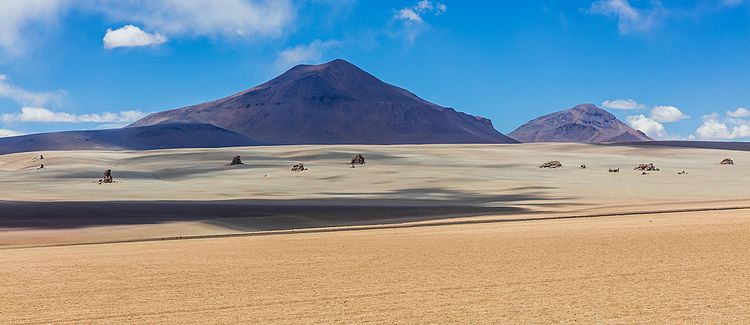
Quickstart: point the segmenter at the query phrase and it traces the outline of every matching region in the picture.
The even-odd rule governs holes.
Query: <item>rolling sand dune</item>
[[[452,323],[749,323],[750,203],[746,190],[750,175],[750,152],[705,149],[559,144],[525,144],[519,145],[341,146],[302,146],[107,152],[103,151],[45,152],[44,169],[38,170],[37,153],[0,155],[0,323]],[[662,170],[644,175],[632,169],[636,164],[652,162]],[[364,153],[368,164],[353,169],[347,162],[354,153]],[[110,167],[118,183],[98,185],[95,181]],[[541,169],[536,166],[547,160],[561,160],[561,169]],[[302,161],[310,170],[300,173],[289,172],[290,165]],[[225,166],[235,155],[241,155],[245,166]],[[721,166],[719,160],[731,156],[737,165]]]
[[[144,230],[149,238],[158,234],[157,227],[166,228],[162,237],[200,235],[205,225],[205,234],[229,233],[323,227],[412,222],[479,216],[511,219],[563,215],[571,216],[713,208],[750,207],[746,186],[750,178],[750,157],[750,152],[696,149],[565,144],[524,144],[517,145],[327,146],[298,146],[138,151],[92,151],[44,152],[45,160],[33,161],[40,153],[0,155],[0,181],[4,185],[0,205],[0,245],[65,243],[71,241],[131,240],[140,238],[137,228]],[[634,165],[651,161],[662,170],[644,175],[633,170]],[[98,185],[96,181],[104,170],[112,168],[117,183]],[[352,169],[347,163],[354,153],[364,153],[367,165]],[[542,161],[561,160],[564,168],[552,170],[537,168]],[[290,173],[291,164],[303,161],[310,170],[300,173]],[[225,166],[236,155],[241,155],[245,165]],[[723,167],[717,163],[730,155],[738,164]],[[175,223],[189,225],[191,230],[181,233]],[[51,229],[57,234],[76,234],[71,238],[48,235]],[[621,168],[621,173],[608,173],[608,168]],[[46,168],[36,170],[41,161]]]

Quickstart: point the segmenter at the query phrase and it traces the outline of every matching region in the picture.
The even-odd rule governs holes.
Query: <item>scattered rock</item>
[[[562,167],[562,164],[558,161],[548,161],[550,162],[546,162],[539,166],[539,168],[558,168]]]
[[[586,169],[587,167],[587,165],[583,164],[579,167],[582,169]]]
[[[685,175],[688,173],[685,171],[680,171],[682,172],[678,172],[678,175]]]
[[[619,170],[621,169],[617,168],[610,168],[609,171],[611,173],[619,173]]]
[[[365,164],[365,160],[363,156],[364,155],[358,154],[351,159],[351,164],[354,165],[361,165]]]
[[[659,168],[656,168],[653,163],[650,163],[646,164],[639,164],[636,168],[635,166],[634,170],[645,171],[659,171]]]
[[[722,165],[734,165],[734,161],[733,160],[729,158],[727,158],[723,159],[720,163]]]
[[[243,163],[240,156],[235,156],[231,162],[228,166],[241,165],[243,165]]]
[[[293,172],[302,172],[308,170],[308,169],[304,167],[303,163],[300,163],[295,165],[291,168],[292,173]]]
[[[45,159],[43,155],[40,155],[40,158],[38,159],[43,160]]]
[[[37,169],[44,169],[44,164],[41,164],[39,168]]]
[[[648,175],[648,172],[647,174],[644,170],[641,175]]]

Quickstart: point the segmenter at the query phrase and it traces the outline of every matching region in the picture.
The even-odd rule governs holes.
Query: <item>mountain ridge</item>
[[[628,142],[653,141],[646,134],[630,127],[618,119],[612,114],[592,104],[581,104],[572,108],[552,113],[538,117],[522,125],[508,135],[521,142],[568,142],[591,143]]]

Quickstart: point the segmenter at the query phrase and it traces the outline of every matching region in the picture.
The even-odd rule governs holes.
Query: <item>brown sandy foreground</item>
[[[135,151],[45,152],[44,169],[36,170],[38,152],[0,156],[0,324],[73,323],[526,323],[750,323],[750,152],[702,149],[560,144],[516,145],[354,146],[301,146]],[[652,162],[662,170],[644,175],[633,170],[635,164]],[[368,164],[353,169],[346,163],[354,153],[364,153]],[[118,183],[99,185],[94,182],[110,167]],[[560,159],[564,168],[554,170],[539,169],[539,163]],[[245,166],[225,167],[234,155],[242,155]],[[310,170],[291,174],[290,166],[302,161]],[[726,156],[735,159],[734,167],[717,164]],[[608,173],[607,169],[620,167],[620,173]]]
[[[706,212],[460,225],[318,233],[16,249],[0,249],[0,324],[58,323],[202,323],[600,323],[604,324],[663,323],[748,324],[750,317],[750,214],[748,210],[725,212]]]

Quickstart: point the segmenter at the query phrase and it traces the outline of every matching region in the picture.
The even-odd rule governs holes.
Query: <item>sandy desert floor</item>
[[[526,144],[522,145],[422,146],[304,146],[166,150],[143,152],[45,152],[44,169],[38,170],[37,152],[0,156],[0,323],[233,323],[237,322],[324,323],[386,322],[391,323],[551,323],[749,323],[750,313],[750,200],[747,189],[750,171],[750,152],[700,149],[560,144]],[[652,162],[662,170],[643,175],[633,170],[635,164]],[[354,153],[364,153],[368,164],[353,169],[346,163]],[[119,183],[99,185],[94,182],[110,167]],[[538,169],[539,163],[559,159],[565,166],[555,170]],[[310,171],[291,174],[290,166],[303,161]],[[242,155],[245,166],[225,167],[234,155]],[[731,156],[737,165],[721,166],[719,160]],[[620,167],[620,173],[608,173],[607,169]]]
[[[750,320],[750,218],[748,210],[718,213],[704,212],[426,227],[244,237],[14,249],[0,249],[0,324],[80,323],[305,323],[599,323],[603,324],[666,323],[747,324]]]

